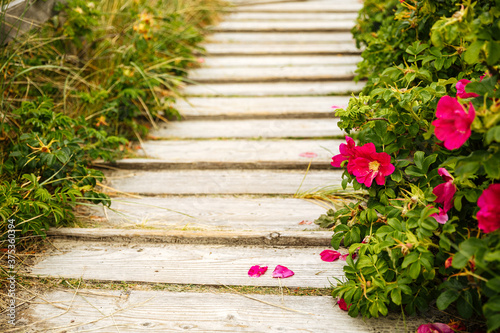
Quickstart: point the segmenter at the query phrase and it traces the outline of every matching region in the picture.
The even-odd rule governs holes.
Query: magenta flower
[[[478,97],[479,95],[475,93],[467,93],[465,90],[466,85],[471,82],[472,81],[470,81],[466,79],[462,79],[458,81],[456,85],[457,93],[457,97],[464,99],[474,97]]]
[[[294,272],[287,268],[287,267],[279,265],[278,264],[272,274],[273,278],[286,278],[290,277],[294,275]]]
[[[341,167],[341,163],[346,160],[351,160],[354,156],[355,158],[356,150],[356,146],[354,141],[351,137],[347,136],[346,135],[346,140],[347,144],[342,143],[339,147],[340,154],[333,156],[332,159],[331,165],[338,168]],[[348,168],[348,172],[350,172],[349,169],[349,165]]]
[[[449,211],[453,206],[453,197],[456,192],[457,188],[453,183],[453,178],[445,168],[438,168],[438,174],[442,177],[445,182],[436,186],[433,190],[433,194],[437,196],[435,202],[443,204],[444,211]]]
[[[478,222],[478,226],[483,232],[488,233],[492,232],[500,228],[500,184],[491,184],[481,195],[478,200],[478,205],[480,209],[477,215]]]
[[[453,183],[453,178],[445,168],[438,168],[438,174],[442,177],[445,182],[436,186],[433,190],[433,194],[437,196],[435,200],[436,203],[442,204],[443,208],[439,207],[439,213],[432,214],[431,216],[435,218],[438,223],[444,224],[448,221],[448,217],[447,213],[453,206],[453,197],[457,190],[456,186]]]
[[[444,146],[450,150],[457,149],[463,145],[471,135],[471,125],[475,117],[475,110],[471,103],[468,112],[465,111],[463,106],[458,102],[458,100],[449,96],[444,96],[438,101],[436,112],[437,119],[432,122],[432,125],[435,126],[435,134],[438,139],[444,142]]]
[[[320,255],[322,260],[326,262],[332,262],[337,260],[340,258],[341,254],[340,252],[332,250],[325,250],[320,253]]]
[[[339,306],[339,308],[345,311],[348,311],[350,307],[353,304],[349,304],[349,305],[348,307],[344,299],[342,297],[341,299],[337,301],[337,303]]]
[[[441,323],[435,323],[431,324],[424,324],[419,326],[417,330],[417,333],[454,333],[454,330],[449,327],[448,325]]]
[[[434,217],[438,223],[443,224],[445,224],[448,220],[449,218],[446,211],[443,208],[439,207],[438,206],[439,212],[437,213],[435,213],[430,216],[433,217]]]
[[[356,157],[349,161],[348,171],[355,176],[358,182],[370,187],[374,179],[378,185],[385,185],[385,177],[393,173],[396,167],[390,163],[391,159],[390,155],[384,152],[377,154],[375,146],[373,143],[368,143],[362,146],[356,147]]]
[[[268,268],[267,266],[262,266],[256,265],[254,266],[253,266],[249,269],[248,274],[251,277],[259,277],[264,274],[265,274]]]

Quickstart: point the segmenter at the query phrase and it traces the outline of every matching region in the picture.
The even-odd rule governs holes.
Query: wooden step
[[[347,42],[345,43],[326,43],[308,44],[305,46],[299,43],[281,44],[252,44],[248,43],[242,44],[204,44],[204,48],[209,56],[226,55],[315,55],[359,55],[361,52],[353,42]]]
[[[266,82],[315,81],[352,80],[354,77],[355,65],[345,66],[338,65],[336,66],[302,66],[260,67],[222,68],[201,68],[190,71],[189,76],[190,80],[200,83],[215,83]]]
[[[363,59],[358,56],[346,56],[217,56],[205,58],[203,60],[203,69],[212,68],[234,68],[237,70],[242,67],[255,69],[255,71],[266,71],[274,67],[292,69],[289,67],[297,67],[296,71],[301,68],[308,68],[312,66],[324,66],[328,68],[335,66],[345,67],[346,65],[350,65],[352,67]],[[190,70],[190,74],[194,72]]]
[[[137,162],[132,166],[136,169],[141,167],[159,171],[142,171],[136,170],[130,171],[126,170],[107,173],[107,185],[113,189],[106,188],[106,193],[122,195],[126,193],[145,195],[200,195],[205,194],[210,195],[229,194],[292,195],[299,191],[304,191],[316,188],[321,188],[329,186],[340,189],[342,170],[312,170],[306,175],[306,171],[290,170],[159,170],[161,165],[157,168],[147,160],[143,160],[143,166]]]
[[[240,246],[245,245],[272,246],[330,246],[332,235],[332,231],[315,231],[311,232],[305,231],[264,232],[254,231],[212,231],[186,230],[160,230],[138,229],[107,229],[100,227],[99,229],[93,228],[72,228],[50,229],[47,234],[54,238],[72,239],[90,241],[113,241],[126,242],[135,244],[142,243],[181,244],[210,244]]]
[[[247,12],[282,13],[342,13],[347,12],[356,13],[363,7],[361,2],[352,0],[347,3],[344,1],[329,1],[306,1],[285,3],[279,3],[259,4],[248,6],[239,6],[236,8],[231,8],[227,11],[234,12]]]
[[[358,13],[276,13],[254,12],[237,12],[224,16],[224,21],[294,21],[298,22],[315,21],[349,21],[353,22],[358,18]]]
[[[334,33],[330,32],[326,33],[311,33],[313,32],[302,33],[298,32],[294,33],[288,33],[284,32],[280,33],[273,33],[269,32],[265,33],[242,33],[220,32],[207,36],[207,42],[212,43],[251,44],[312,44],[335,43],[346,43],[353,42],[353,38],[351,33],[338,32]]]
[[[329,169],[332,156],[339,153],[338,148],[341,143],[345,143],[346,140],[254,140],[234,139],[236,140],[165,140],[144,142],[139,153],[143,154],[144,158],[136,158],[124,159],[117,162],[120,166],[134,165],[138,168],[140,164],[147,163],[155,164],[157,168],[161,164],[165,164],[165,168],[215,168],[219,169],[244,168],[255,169],[259,168],[302,169],[308,165],[311,159],[302,157],[304,153],[313,153],[317,155],[312,161],[314,167],[321,167]]]
[[[269,248],[253,246],[238,246],[178,244],[135,244],[112,242],[90,242],[71,240],[55,239],[51,242],[58,249],[32,267],[30,276],[69,278],[104,281],[182,284],[213,285],[266,286],[278,287],[280,283],[284,287],[329,288],[332,277],[342,278],[345,261],[324,262],[319,255],[326,247],[279,247]],[[282,265],[293,271],[296,275],[285,279],[272,278],[271,273],[277,265]],[[248,270],[255,265],[267,265],[271,271],[258,278],[248,277]],[[348,253],[343,248],[341,252]]]
[[[334,106],[347,107],[350,97],[346,96],[335,96],[323,97],[319,96],[297,97],[291,97],[200,97],[202,98],[191,97],[187,100],[177,100],[175,108],[179,110],[183,118],[188,119],[236,119],[259,118],[263,119],[274,118],[329,118],[334,116]]]
[[[174,139],[178,138],[182,139],[219,138],[294,138],[344,137],[345,133],[337,127],[338,119],[246,119],[244,120],[206,120],[176,121],[161,125],[157,130],[150,132],[155,139]]]
[[[210,29],[214,32],[349,32],[354,26],[354,21],[350,20],[336,20],[332,21],[224,21]]]
[[[421,318],[406,318],[406,322],[397,314],[375,319],[352,318],[336,306],[336,300],[329,296],[249,295],[230,293],[205,293],[129,290],[125,292],[121,290],[74,289],[50,291],[41,298],[36,298],[22,317],[29,318],[31,323],[38,323],[36,328],[47,332],[56,327],[63,327],[68,332],[75,332],[81,329],[93,332],[110,332],[133,333],[145,331],[158,332],[175,332],[179,331],[202,332],[303,332],[328,333],[332,331],[332,324],[336,333],[402,332],[414,332],[420,324],[434,321]]]
[[[236,97],[251,96],[307,96],[322,96],[349,95],[353,93],[359,93],[364,86],[364,82],[360,82],[356,83],[352,81],[335,81],[331,82],[289,82],[267,83],[240,83],[236,84],[222,83],[213,83],[206,85],[189,85],[184,90],[184,95],[192,97],[201,97],[205,96],[220,97],[224,96],[228,97],[232,96]]]
[[[302,199],[271,197],[249,196],[202,196],[189,196],[145,197],[142,198],[120,197],[113,198],[111,209],[99,206],[88,209],[87,215],[79,215],[80,219],[93,223],[98,223],[99,227],[112,228],[140,228],[138,232],[146,232],[148,228],[166,231],[194,232],[198,231],[202,233],[219,231],[227,235],[234,233],[256,232],[260,235],[292,233],[323,235],[316,224],[305,224],[314,220],[326,212],[327,206]],[[296,178],[295,187],[300,185]],[[332,232],[327,232],[329,240]],[[59,229],[59,233],[67,229]]]

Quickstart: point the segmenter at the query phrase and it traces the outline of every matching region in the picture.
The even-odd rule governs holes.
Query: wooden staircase
[[[186,121],[165,124],[151,134],[155,139],[142,144],[141,157],[118,161],[116,170],[108,172],[107,190],[113,197],[112,209],[94,211],[92,218],[99,221],[94,228],[66,228],[49,231],[53,250],[29,271],[33,277],[75,279],[108,287],[52,290],[23,312],[21,322],[35,331],[52,332],[331,332],[343,333],[394,332],[415,331],[420,320],[403,321],[397,314],[376,320],[349,317],[328,294],[328,288],[343,276],[343,261],[323,262],[318,254],[329,247],[332,231],[320,229],[311,222],[326,210],[326,206],[295,197],[298,192],[331,185],[340,187],[342,171],[333,169],[329,163],[343,141],[343,133],[337,128],[332,106],[348,104],[349,94],[359,92],[363,85],[352,81],[355,64],[361,59],[349,33],[361,4],[354,0],[306,0],[300,1],[258,0],[233,0],[237,6],[230,9],[223,23],[215,27],[205,46],[208,53],[202,68],[191,71],[189,79],[198,83],[185,86],[186,100],[176,103]],[[296,275],[285,279],[272,278],[271,274],[276,265],[288,266]],[[252,265],[268,265],[269,271],[258,279],[246,275]],[[212,286],[208,291],[200,291],[199,286]],[[125,287],[111,291],[116,283]],[[317,295],[308,297],[301,289]]]

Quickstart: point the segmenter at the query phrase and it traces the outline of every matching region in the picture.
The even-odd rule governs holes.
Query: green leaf
[[[450,304],[457,300],[460,295],[456,290],[447,290],[440,294],[436,301],[436,304],[439,310],[443,310],[447,309]]]
[[[499,328],[500,328],[500,314],[496,314],[491,316],[487,319],[487,322],[488,332],[492,332]]]
[[[452,267],[457,269],[461,269],[465,267],[467,264],[471,256],[466,256],[461,252],[457,252],[453,257],[452,263]]]
[[[467,319],[471,317],[473,313],[474,308],[473,307],[473,303],[472,296],[469,290],[468,290],[461,292],[461,296],[456,305],[459,313],[463,318]]]
[[[420,171],[420,169],[418,167],[414,166],[410,166],[405,169],[405,173],[410,176],[421,177],[425,175]]]
[[[493,290],[500,290],[500,277],[496,277],[491,279],[486,283],[486,285],[487,287]]]
[[[405,257],[401,266],[402,268],[406,268],[409,265],[417,261],[419,257],[419,256],[418,252],[411,252],[410,254]]]
[[[499,65],[497,63],[500,58],[500,42],[491,40],[487,42],[486,47],[486,51],[487,55],[486,60],[487,64],[491,66],[495,65]]]
[[[416,279],[419,277],[421,270],[421,263],[417,261],[412,264],[411,265],[409,269],[409,276],[414,279]]]
[[[400,305],[401,303],[402,296],[401,293],[401,289],[397,288],[396,288],[391,291],[391,298],[393,302],[397,305]]]
[[[464,60],[469,64],[474,64],[479,62],[479,56],[482,48],[484,44],[484,41],[480,41],[478,40],[473,43],[469,46],[464,54]]]
[[[425,156],[424,152],[420,151],[416,151],[414,155],[414,162],[418,169],[422,169],[424,160],[424,156]]]

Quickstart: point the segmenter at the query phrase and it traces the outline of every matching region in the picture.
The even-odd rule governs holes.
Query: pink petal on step
[[[335,105],[330,108],[337,109],[343,109],[346,107],[342,105]]]
[[[272,274],[273,278],[286,278],[290,277],[294,275],[294,272],[287,268],[287,267],[279,265],[278,264]]]
[[[304,220],[300,222],[299,221],[299,225],[311,225],[312,223],[312,221]]]
[[[299,156],[301,157],[310,158],[314,158],[318,156],[319,155],[313,152],[303,152],[305,153],[300,153]]]
[[[322,260],[326,262],[332,262],[337,260],[340,258],[341,254],[340,252],[332,250],[325,250],[320,253],[320,255]]]
[[[264,274],[267,271],[268,267],[266,266],[262,266],[256,265],[254,266],[253,266],[249,269],[248,274],[251,277],[259,277]]]

